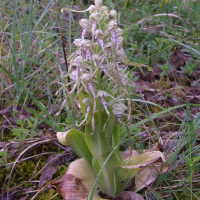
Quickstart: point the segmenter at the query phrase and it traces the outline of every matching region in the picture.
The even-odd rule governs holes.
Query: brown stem
[[[62,43],[63,50],[65,63],[67,72],[68,72],[68,66],[66,54],[65,45],[63,39],[63,35],[62,34],[60,22],[59,17],[57,4],[56,0],[54,0],[56,8],[56,12],[58,20],[60,35]],[[70,83],[70,79],[68,75],[68,83]],[[69,85],[69,90],[71,90],[71,85]]]

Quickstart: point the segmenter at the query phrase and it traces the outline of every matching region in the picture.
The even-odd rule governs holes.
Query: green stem
[[[93,132],[91,123],[87,124],[85,130],[85,136],[87,144],[91,153],[92,153],[93,159],[96,163],[94,167],[94,172],[95,170],[96,176],[98,174],[109,155],[113,150],[113,148],[108,139],[110,137],[106,137],[106,131],[108,131],[112,136],[117,133],[115,133],[112,125],[107,126],[105,132],[104,127],[108,118],[108,116],[102,111],[97,111],[94,116],[95,125],[95,129],[94,132]],[[99,181],[100,183],[103,187],[102,189],[105,194],[113,196],[116,192],[115,173],[115,169],[120,166],[121,166],[122,162],[122,160],[120,156],[119,151],[115,151],[105,165],[102,172],[102,176],[101,176]],[[114,136],[118,138],[115,138],[116,142],[118,142],[119,141],[118,136],[119,138],[119,134]]]

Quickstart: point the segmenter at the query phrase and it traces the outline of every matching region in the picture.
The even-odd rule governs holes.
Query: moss
[[[35,156],[37,157],[24,161],[20,162],[15,165],[14,169],[10,178],[9,184],[9,188],[12,189],[16,187],[18,188],[14,191],[18,192],[19,190],[19,185],[21,190],[22,189],[34,188],[33,191],[37,186],[38,188],[38,180],[40,177],[41,173],[40,173],[35,177],[31,180],[33,182],[26,182],[30,179],[36,174],[45,166],[47,159],[49,156],[49,154],[41,156]],[[22,157],[21,159],[36,155],[41,154],[41,152],[46,153],[51,152],[55,152],[59,153],[60,149],[56,146],[50,142],[43,145],[37,146],[36,148],[31,150]],[[10,165],[6,166],[0,167],[0,185],[3,185],[7,175],[9,175],[10,171],[12,165]],[[40,193],[36,199],[51,199],[56,193],[53,189],[49,190],[46,189]],[[68,165],[64,165],[60,166],[53,178],[55,178],[64,174],[66,170]],[[17,159],[16,158],[26,147],[22,148],[20,148],[15,155],[15,158],[11,160],[10,158],[9,163],[13,162]],[[24,196],[23,194],[16,193],[18,199]],[[5,189],[8,188],[7,181],[5,184]],[[57,195],[55,199],[63,199],[58,196]],[[33,196],[34,194],[35,193],[31,194]]]

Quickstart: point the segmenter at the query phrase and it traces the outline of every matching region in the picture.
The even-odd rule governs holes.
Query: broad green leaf
[[[100,164],[99,164],[98,160],[93,157],[92,160],[93,169],[95,173],[96,177],[97,176],[101,168]],[[99,178],[99,183],[101,187],[102,189],[103,187],[102,186],[104,183],[104,178],[102,173]]]
[[[86,112],[87,107],[86,109],[86,107],[82,102],[84,99],[89,97],[89,95],[87,94],[85,94],[81,91],[78,96],[79,97],[79,101],[82,113],[83,113],[83,114],[85,118]]]
[[[107,133],[105,133],[108,141],[111,146],[114,147],[120,142],[120,128],[121,127],[117,126],[115,115],[111,112],[113,111],[109,112],[112,114],[107,118],[105,132]]]
[[[80,158],[85,158],[89,165],[92,167],[92,157],[89,149],[85,140],[85,134],[80,131],[76,129],[71,129],[73,130],[69,130],[66,135],[66,139],[68,143],[70,146],[78,156]]]
[[[142,168],[130,169],[132,170],[125,168],[119,167],[115,169],[115,174],[116,194],[118,194],[122,192],[126,187],[131,180],[141,169]]]
[[[148,151],[150,152],[146,152],[142,154],[141,154],[128,158],[123,161],[123,165],[122,168],[135,169],[139,168],[144,167],[155,162],[159,159],[161,159],[164,164],[166,162],[165,159],[165,158],[163,153],[159,151]]]
[[[87,144],[93,156],[98,159],[98,157],[103,156],[104,154],[112,151],[112,148],[107,139],[105,136],[105,131],[103,131],[104,127],[105,124],[107,119],[107,115],[103,112],[101,111],[97,111],[94,116],[95,126],[95,128],[94,133],[92,129],[91,123],[87,124],[85,128],[85,136]]]
[[[100,167],[103,167],[102,166],[109,155],[112,151],[113,149],[111,145],[109,144],[108,139],[106,136],[106,132],[104,130],[104,126],[107,120],[107,116],[104,112],[100,111],[97,111],[94,116],[95,126],[95,128],[94,133],[92,129],[91,123],[87,124],[86,127],[85,131],[86,135],[86,141],[90,150],[92,154],[98,161]],[[102,179],[100,179],[100,182],[104,188],[103,187],[103,192],[104,192],[109,195],[114,195],[115,193],[115,186],[114,173],[113,173],[115,168],[121,165],[122,161],[122,160],[119,154],[118,155],[116,151],[110,156],[110,158],[105,165],[102,172],[104,179],[102,184]],[[96,169],[95,168],[96,174],[100,172]]]
[[[113,154],[120,144],[120,143],[115,147],[113,149],[108,156],[101,167],[101,168],[96,178],[92,189],[91,194],[89,198],[89,200],[93,200],[93,195],[94,197],[95,190],[98,184],[99,179],[107,163],[110,159]]]
[[[112,145],[113,148],[116,146],[120,143],[120,128],[117,124],[116,121],[113,127],[112,143]],[[119,151],[119,147],[118,145],[117,151]]]

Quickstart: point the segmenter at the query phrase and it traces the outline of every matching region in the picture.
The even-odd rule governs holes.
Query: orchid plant
[[[122,46],[123,38],[123,30],[118,27],[116,17],[118,13],[114,10],[110,10],[105,6],[103,6],[101,0],[95,0],[95,5],[90,6],[86,11],[90,12],[89,19],[81,19],[79,23],[83,29],[80,39],[75,39],[74,43],[78,49],[70,56],[70,65],[68,74],[64,77],[70,77],[72,86],[70,94],[76,92],[79,99],[81,110],[84,116],[84,120],[78,126],[85,125],[85,132],[83,133],[78,129],[74,129],[57,133],[58,140],[63,144],[71,147],[80,159],[70,164],[67,173],[79,178],[85,187],[90,195],[95,180],[100,171],[103,171],[99,177],[98,182],[93,199],[99,199],[98,192],[100,191],[105,194],[111,196],[122,193],[133,177],[137,175],[139,178],[139,173],[154,162],[156,170],[161,170],[161,163],[166,161],[164,155],[159,151],[151,151],[131,156],[131,148],[127,157],[122,156],[119,149],[120,137],[120,130],[123,124],[127,127],[127,133],[129,131],[127,124],[131,117],[131,98],[128,88],[131,88],[132,82],[128,77],[123,64],[127,60]],[[145,186],[145,177],[137,179],[142,182],[137,188],[137,184],[132,190],[137,191]],[[68,86],[66,83],[61,89]]]

